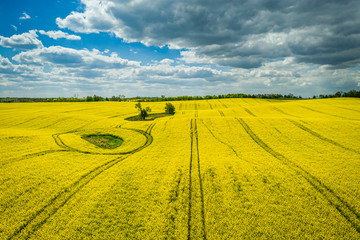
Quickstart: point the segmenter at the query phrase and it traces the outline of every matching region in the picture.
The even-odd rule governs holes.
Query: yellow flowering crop
[[[152,121],[128,121],[124,119],[138,114],[133,102],[30,103],[0,104],[0,239],[253,239],[360,239],[360,99],[342,98],[336,99],[293,100],[239,99],[220,99],[172,102],[176,111],[175,115],[159,118]],[[120,147],[113,149],[103,149],[83,139],[86,134],[108,134],[122,138],[124,142]],[[165,102],[141,104],[152,108],[152,113],[160,113],[164,111]]]

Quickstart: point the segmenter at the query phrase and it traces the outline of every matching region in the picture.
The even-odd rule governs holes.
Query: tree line
[[[334,94],[325,95],[313,96],[313,98],[331,98],[348,97],[354,97],[359,98],[360,96],[360,91],[352,90],[348,92],[338,91]]]
[[[235,98],[249,98],[272,99],[302,99],[302,96],[296,96],[290,93],[285,95],[279,94],[254,94],[234,93],[236,94],[216,95],[194,96],[187,96],[167,97],[163,96],[159,97],[141,97],[139,96],[135,97],[127,98],[123,95],[113,96],[109,98],[95,95],[82,98],[79,98],[75,96],[67,98],[63,97],[53,98],[18,98],[16,97],[12,98],[8,97],[4,98],[0,98],[0,102],[65,102],[87,102],[110,101],[123,101],[146,102],[175,101],[200,100],[216,99]],[[313,98],[325,98],[348,97],[353,97],[360,98],[360,91],[355,90],[351,90],[348,92],[338,91],[334,94],[330,94],[326,95],[321,94],[318,96],[314,95]]]

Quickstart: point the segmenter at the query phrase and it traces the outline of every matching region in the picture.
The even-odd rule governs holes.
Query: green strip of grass
[[[120,137],[108,134],[88,134],[90,135],[86,135],[82,136],[83,139],[101,148],[108,149],[114,149],[122,145],[123,141]]]
[[[156,119],[157,118],[171,116],[173,116],[173,114],[163,113],[155,113],[153,114],[148,114],[150,115],[145,118],[145,121],[151,121]],[[125,118],[125,120],[132,121],[144,121],[139,117],[141,116],[135,115],[137,116],[133,116],[131,117]]]

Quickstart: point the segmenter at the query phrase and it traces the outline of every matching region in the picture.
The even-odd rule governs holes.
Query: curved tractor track
[[[144,136],[145,136],[146,140],[144,144],[137,148],[130,151],[117,153],[101,153],[88,151],[84,151],[77,149],[74,148],[65,144],[60,137],[62,134],[73,133],[78,131],[72,131],[61,133],[53,134],[52,136],[56,144],[60,147],[65,149],[65,150],[82,153],[86,154],[101,155],[125,155],[133,153],[140,151],[148,146],[152,143],[153,139],[154,138],[150,135],[151,131],[155,124],[153,124],[148,127],[146,131],[130,128],[122,128],[124,129],[134,131],[139,133]]]
[[[336,194],[333,190],[323,183],[316,177],[290,159],[281,154],[277,152],[269,146],[255,134],[246,122],[242,119],[236,119],[242,126],[249,136],[263,149],[277,159],[282,163],[300,175],[316,190],[329,202],[329,204],[336,208],[339,213],[355,228],[358,233],[360,233],[360,214],[350,205],[346,201]]]
[[[214,135],[214,134],[210,129],[204,122],[201,118],[200,121],[205,127],[214,138],[216,140],[222,144],[228,147],[237,157],[238,158],[240,159],[239,153],[229,144],[223,141],[219,138]]]
[[[337,142],[325,137],[314,131],[310,129],[304,125],[298,122],[293,120],[287,119],[289,121],[297,127],[306,132],[324,141],[333,145],[349,151],[356,152],[354,153],[360,154],[360,151],[345,146]]]
[[[153,141],[153,137],[151,136],[151,132],[155,124],[151,124],[146,131],[135,129],[127,129],[139,132],[146,137],[146,141],[143,145],[138,148],[133,150],[126,153],[121,153],[122,156],[116,158],[108,161],[97,167],[91,170],[87,173],[83,175],[76,181],[67,187],[63,189],[50,199],[48,203],[34,213],[11,234],[7,239],[28,239],[34,233],[44,224],[61,208],[78,192],[97,176],[108,169],[114,166],[120,162],[124,160],[133,154],[142,150],[150,145]],[[59,146],[66,149],[70,151],[80,152],[82,151],[72,150],[72,148],[65,145],[61,140],[56,133],[54,139]],[[82,152],[88,154],[93,154],[86,152]],[[107,153],[102,155],[108,155]]]
[[[360,120],[346,117],[333,114],[321,111],[319,111],[319,110],[304,106],[300,105],[297,106],[301,106],[299,107],[306,109],[313,112],[319,113],[330,116],[336,117],[341,119],[350,120],[358,121]]]

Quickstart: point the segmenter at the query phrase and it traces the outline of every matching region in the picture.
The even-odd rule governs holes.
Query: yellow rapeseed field
[[[342,98],[336,99],[293,100],[239,99],[221,99],[172,102],[177,110],[175,115],[156,119],[152,121],[128,121],[124,118],[137,115],[134,102],[44,103],[24,103],[0,104],[0,239],[360,239],[360,99]],[[83,135],[102,134],[120,137],[124,142],[120,147],[113,149],[103,149],[85,140]],[[154,114],[164,112],[164,102],[142,104],[151,107]]]

